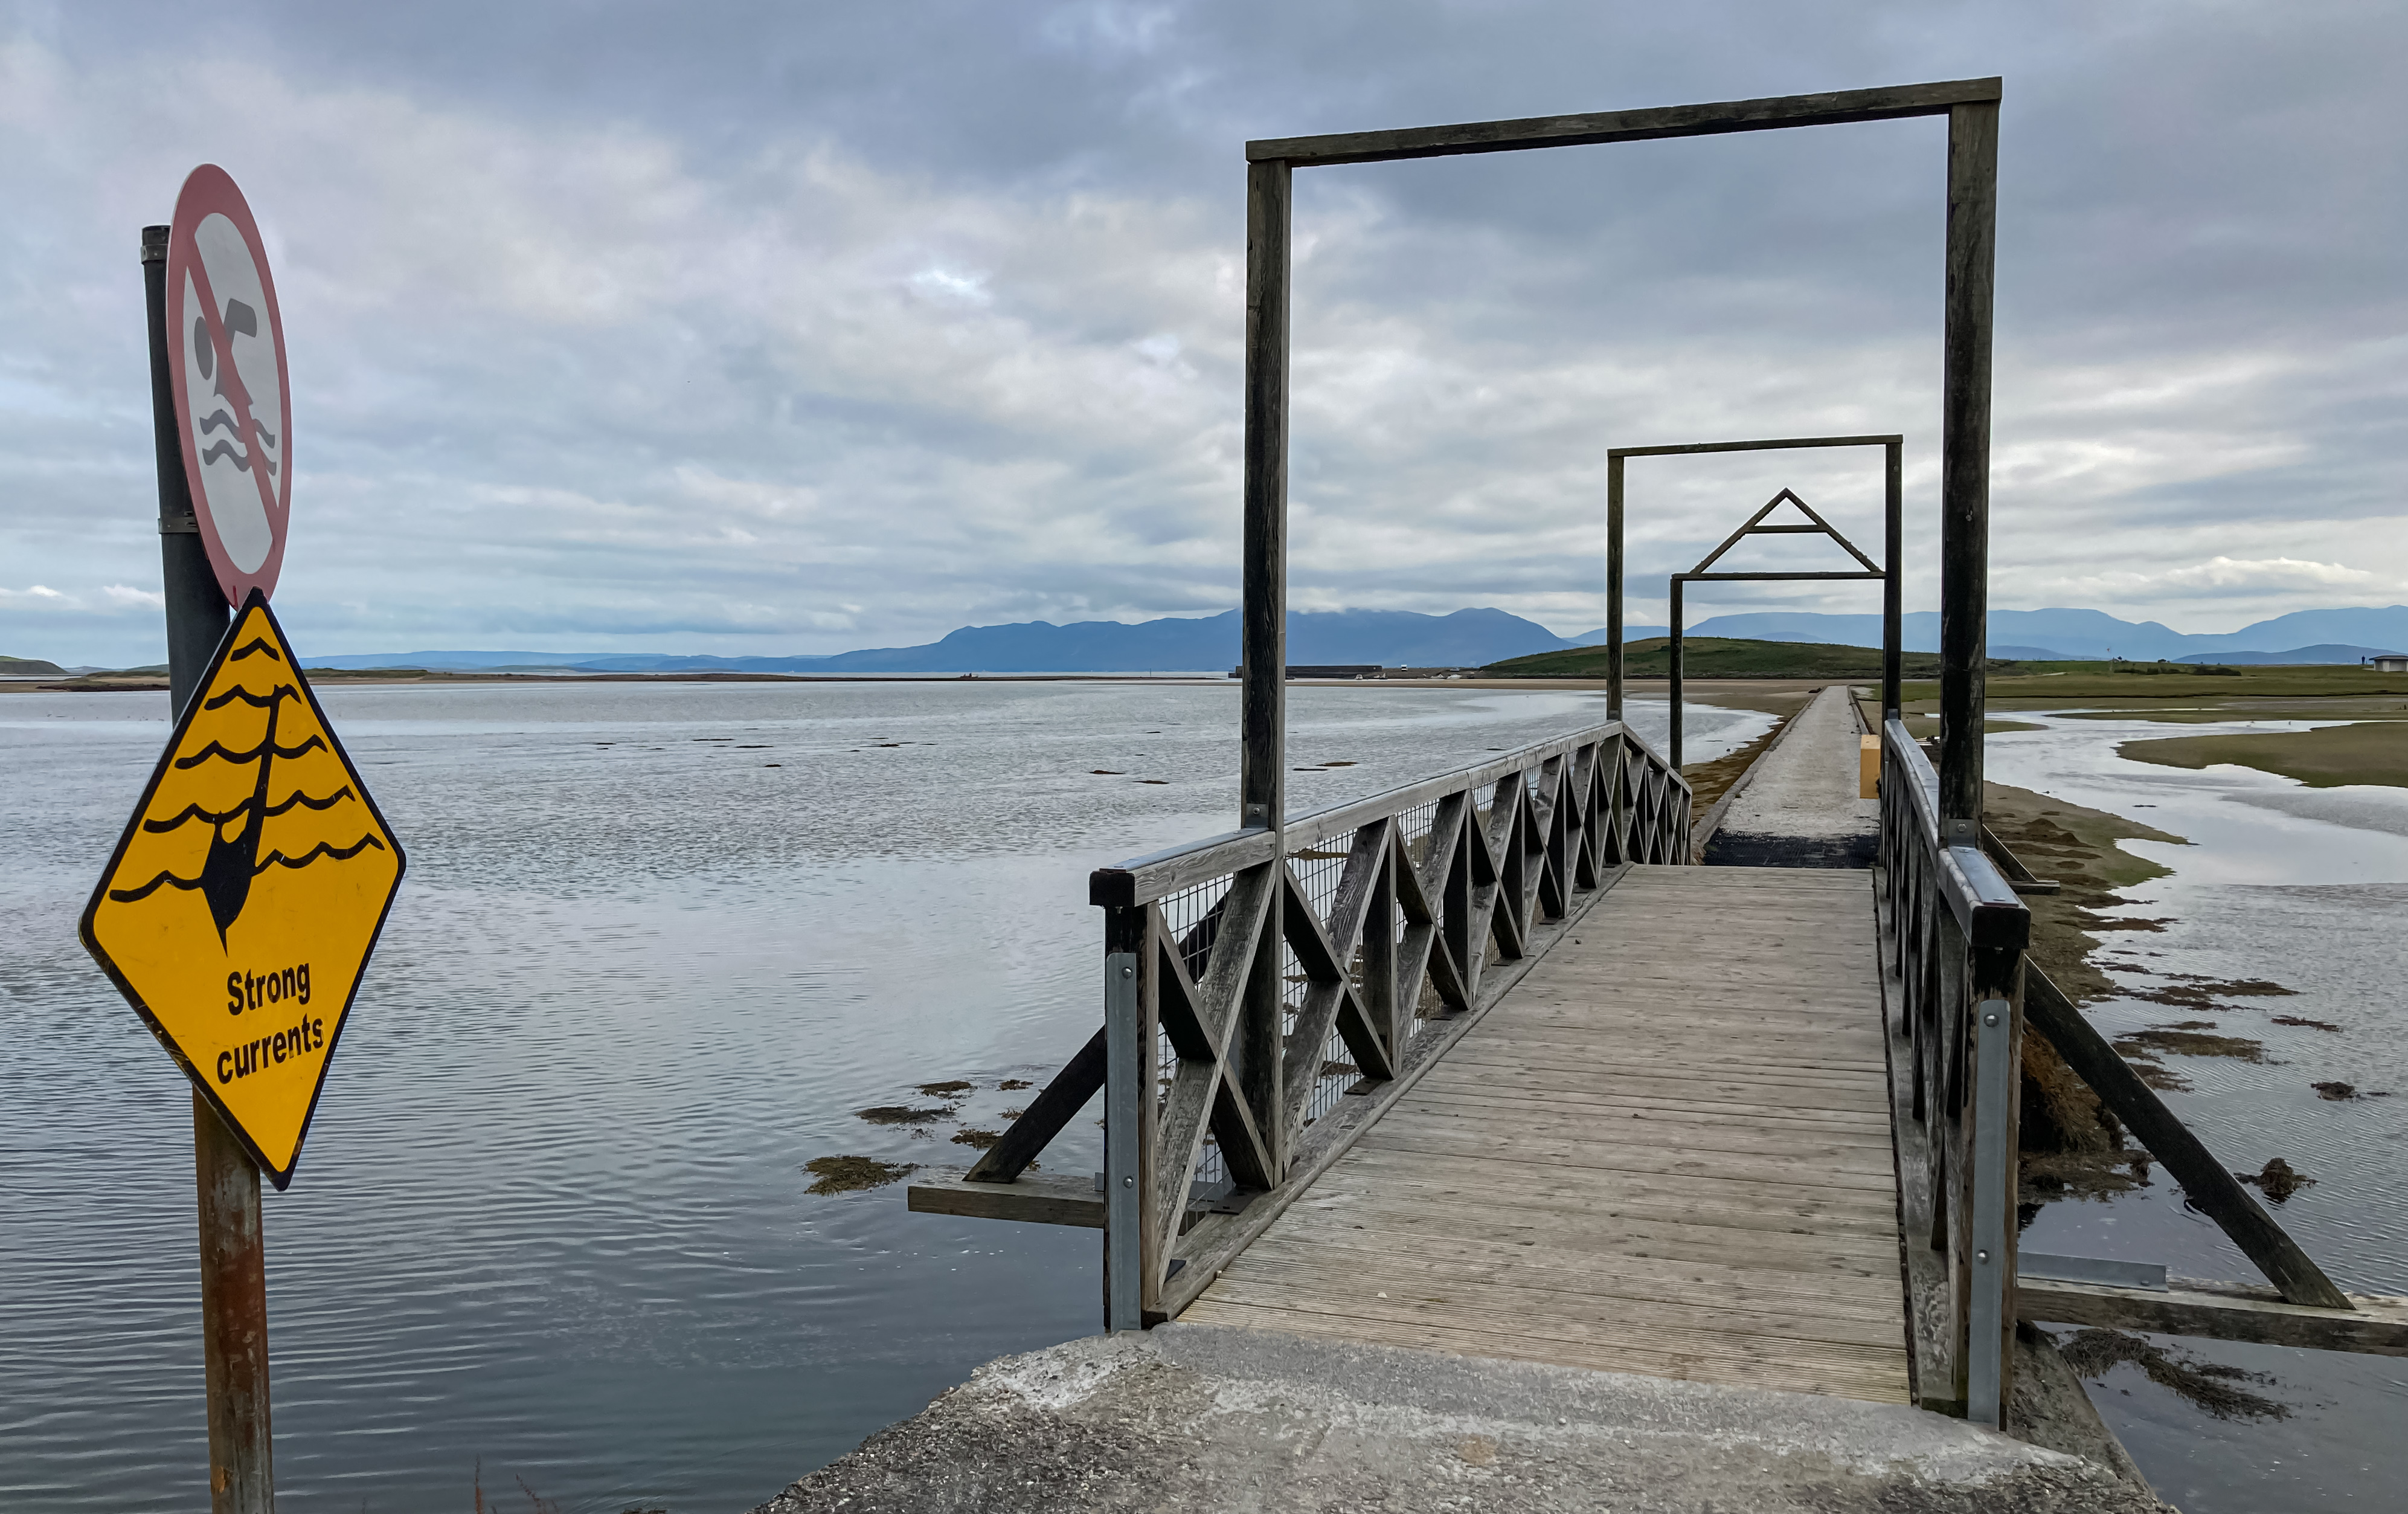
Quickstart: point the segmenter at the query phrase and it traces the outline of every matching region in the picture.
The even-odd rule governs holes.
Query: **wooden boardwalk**
[[[1635,866],[1544,959],[1186,1309],[1182,1319],[1889,1403],[1909,1401],[1908,1354],[1873,901],[1869,872],[1839,870]]]

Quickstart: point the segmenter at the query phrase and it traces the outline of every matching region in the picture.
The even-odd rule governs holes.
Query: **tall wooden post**
[[[1248,282],[1244,415],[1243,553],[1240,826],[1281,831],[1284,822],[1284,703],[1290,274],[1291,164],[1268,159],[1248,165]],[[1239,1008],[1240,1023],[1231,1040],[1232,1072],[1268,1146],[1273,1180],[1284,1176],[1286,1155],[1282,1035],[1283,1013],[1279,930],[1285,904],[1279,892],[1285,856],[1283,842],[1274,855],[1268,915]]]
[[[1624,688],[1625,458],[1609,454],[1608,465],[1607,621],[1609,656],[1608,675],[1608,719],[1624,719]]]
[[[1885,443],[1885,534],[1883,605],[1884,629],[1881,709],[1884,722],[1899,715],[1902,641],[1902,440]]]
[[[1990,430],[1998,102],[1985,101],[1952,106],[1949,116],[1942,403],[1941,759],[1939,764],[1942,841],[1950,845],[1978,845],[1983,790],[1989,434]]]
[[[260,1170],[195,1089],[192,1097],[212,1514],[273,1514],[274,1500]],[[172,714],[179,718],[198,692],[202,676],[228,625],[231,611],[206,554],[189,488],[175,410],[165,321],[165,266],[169,226],[143,227],[142,258],[146,288]]]
[[[1289,362],[1289,243],[1292,172],[1284,160],[1248,164],[1248,278],[1244,418],[1240,828],[1278,829],[1284,822],[1284,623],[1287,528],[1286,493]]]
[[[1942,497],[1941,840],[1951,846],[1980,846],[1983,804],[1989,439],[1991,410],[1998,102],[1955,104],[1950,110],[1942,432]],[[2014,1225],[2018,1085],[2014,1071],[2020,1029],[2020,951],[1972,950],[1970,961],[1973,1174],[1968,1203],[1969,1235],[1959,1245],[1965,1282],[1968,1415],[1978,1422],[2003,1427],[2012,1397]]]
[[[1669,584],[1670,635],[1668,643],[1669,709],[1668,760],[1674,772],[1679,772],[1683,762],[1684,629],[1684,580],[1676,574]]]

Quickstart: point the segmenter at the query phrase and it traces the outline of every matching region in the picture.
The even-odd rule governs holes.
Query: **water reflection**
[[[2307,788],[2291,780],[2232,766],[2188,772],[2118,758],[2115,742],[2168,735],[2164,724],[2019,715],[2046,728],[1988,739],[1990,777],[2143,821],[2192,844],[2122,843],[2175,871],[2127,892],[2129,914],[2170,921],[2160,932],[2115,932],[2096,959],[2133,988],[2166,987],[2175,973],[2223,980],[2272,978],[2296,996],[2244,1000],[2211,1011],[2220,1031],[2262,1041],[2267,1060],[2172,1059],[2193,1088],[2164,1097],[2229,1167],[2249,1172],[2280,1156],[2318,1181],[2272,1212],[2345,1289],[2408,1293],[2408,1009],[2397,988],[2401,944],[2408,919],[2408,793],[2381,787]],[[2122,1367],[2093,1396],[2163,1494],[2192,1514],[2389,1507],[2397,1501],[2408,1385],[2395,1360],[2199,1341],[2178,1343],[2201,1359],[2272,1374],[2290,1416],[2258,1422],[2215,1421]],[[2024,1236],[2033,1249],[2166,1262],[2177,1275],[2250,1280],[2257,1270],[2159,1175],[2154,1188],[2100,1202],[2050,1204]],[[2093,1007],[2090,1017],[2110,1036],[2197,1014],[2127,998]],[[2263,722],[2181,726],[2184,736],[2309,727]],[[2330,1103],[2315,1094],[2320,1080],[2393,1095]],[[2275,1015],[2338,1025],[2338,1032],[2274,1022]]]

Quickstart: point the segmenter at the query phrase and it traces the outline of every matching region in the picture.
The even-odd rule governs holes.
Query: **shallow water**
[[[322,699],[410,858],[408,878],[352,1015],[292,1190],[265,1199],[279,1494],[287,1511],[458,1509],[525,1487],[569,1511],[744,1509],[999,1355],[1092,1333],[1101,1313],[1096,1233],[908,1215],[899,1190],[811,1198],[800,1163],[833,1153],[959,1163],[965,1149],[852,1117],[934,1079],[976,1079],[963,1124],[1000,1125],[1006,1077],[1047,1078],[1096,1025],[1098,915],[1083,902],[1089,868],[1229,828],[1236,801],[1235,686],[975,683],[873,685],[532,685],[325,689]],[[75,941],[75,920],[167,734],[164,695],[0,696],[0,1018],[15,1095],[0,1103],[0,1499],[12,1510],[192,1508],[206,1478],[186,1086]],[[1592,694],[1301,688],[1292,694],[1290,765],[1358,764],[1291,776],[1297,812],[1371,793],[1603,718]],[[1764,716],[1693,708],[1694,761],[1766,729]],[[1075,1123],[1061,1165],[1098,1161],[1096,1132]],[[1660,737],[1662,707],[1634,703],[1633,726]]]
[[[2128,841],[2126,848],[2173,868],[2172,874],[2124,891],[2131,906],[2108,913],[2168,922],[2160,932],[2113,932],[2095,959],[2133,988],[2164,987],[2174,973],[2222,980],[2270,978],[2296,995],[2229,1000],[2234,1008],[2202,1012],[2128,999],[2091,1006],[2091,1019],[2109,1034],[2186,1019],[2214,1019],[2218,1032],[2263,1041],[2267,1061],[2166,1057],[2193,1088],[2163,1097],[2229,1168],[2253,1173],[2277,1155],[2318,1182],[2270,1211],[2344,1289],[2408,1294],[2408,1005],[2400,989],[2401,942],[2408,939],[2408,792],[2377,786],[2313,789],[2278,776],[2228,765],[2191,772],[2117,758],[2115,742],[2168,735],[2166,725],[2023,715],[2048,728],[1989,738],[1989,777],[2134,818],[2188,840],[2187,846]],[[2250,1387],[2286,1405],[2287,1419],[2216,1421],[2128,1366],[2115,1367],[2091,1395],[2161,1493],[2190,1514],[2281,1514],[2308,1510],[2397,1507],[2408,1456],[2408,1363],[2394,1359],[2157,1337],[2199,1358],[2272,1376]],[[2023,1236],[2030,1249],[2164,1262],[2177,1275],[2258,1281],[2247,1259],[2158,1172],[2152,1188],[2102,1202],[2063,1201],[2048,1205]],[[2325,1102],[2309,1085],[2335,1080],[2389,1096]],[[2304,728],[2261,723],[2179,728],[2179,735]],[[2272,1023],[2276,1014],[2335,1024],[2337,1032]]]

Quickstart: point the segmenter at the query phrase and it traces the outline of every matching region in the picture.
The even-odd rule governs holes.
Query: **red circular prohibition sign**
[[[166,258],[166,325],[173,390],[186,476],[208,558],[229,603],[240,606],[253,587],[272,598],[284,553],[291,493],[289,380],[280,314],[264,245],[248,204],[229,175],[213,164],[194,168],[180,189],[173,219]]]

